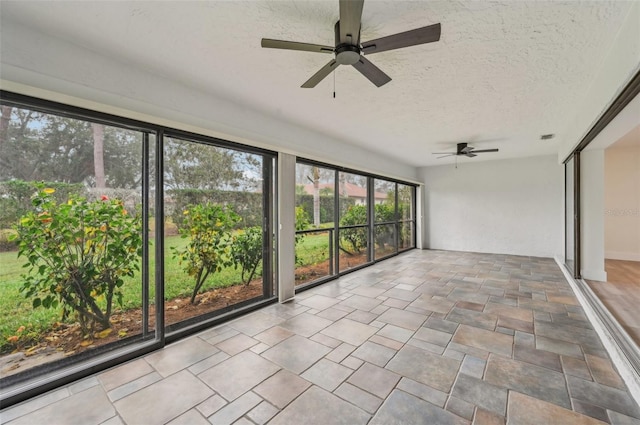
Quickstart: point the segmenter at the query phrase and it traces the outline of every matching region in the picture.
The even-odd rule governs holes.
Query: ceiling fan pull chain
[[[333,74],[334,79],[333,77],[334,82],[333,80],[334,85],[333,90],[333,97],[335,100],[336,96],[335,84],[336,82],[336,72],[334,69]]]

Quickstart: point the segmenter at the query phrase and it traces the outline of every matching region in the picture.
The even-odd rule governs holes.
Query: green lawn
[[[6,350],[8,343],[7,338],[16,334],[17,329],[23,326],[36,335],[40,332],[50,329],[54,323],[61,320],[61,309],[32,308],[31,299],[25,299],[20,290],[22,283],[21,275],[27,271],[21,266],[27,261],[17,258],[17,252],[0,252],[0,351]],[[165,238],[165,299],[169,300],[181,296],[191,296],[194,280],[184,272],[173,255],[170,247],[183,248],[188,240],[175,236]],[[328,259],[328,234],[309,234],[299,242],[297,247],[298,265],[313,264]],[[122,288],[124,309],[137,308],[141,306],[142,289],[141,272],[132,278],[127,278]],[[240,283],[241,270],[230,267],[210,276],[203,287],[202,291],[216,287],[225,287]],[[155,258],[150,254],[150,298],[153,303],[154,291]]]
[[[296,259],[297,265],[309,265],[318,263],[327,260],[329,257],[329,238],[331,234],[329,231],[325,233],[308,233],[302,238],[296,246]]]

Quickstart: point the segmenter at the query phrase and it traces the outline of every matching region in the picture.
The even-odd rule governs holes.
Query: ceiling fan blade
[[[466,156],[470,158],[478,156],[477,155],[473,153],[467,153],[462,155]]]
[[[269,39],[263,38],[260,45],[264,48],[269,48],[282,49],[304,51],[323,53],[334,53],[334,48],[330,46],[319,45],[299,42],[288,41]]]
[[[497,152],[500,150],[496,148],[497,149],[491,149],[477,150],[473,150],[473,153],[482,153],[493,152]]]
[[[335,59],[333,59],[315,74],[300,87],[305,88],[312,88],[314,87],[334,70],[339,66],[339,65]]]
[[[450,153],[452,154],[448,154],[443,156],[438,157],[437,159],[445,158],[446,157],[453,156],[457,155],[454,153]]]
[[[459,151],[462,153],[471,153],[469,152],[473,151],[475,152],[473,147],[469,146],[466,146]]]
[[[432,152],[432,154],[441,155],[454,155],[457,153],[455,152]]]
[[[352,65],[354,67],[374,84],[378,87],[380,87],[390,81],[392,79],[376,66],[372,63],[362,56],[361,55],[359,61]]]
[[[440,23],[416,29],[396,34],[380,38],[362,43],[362,49],[365,54],[370,54],[422,44],[438,41],[440,39],[441,27]]]
[[[340,43],[346,43],[351,45],[355,45],[359,44],[359,40],[362,14],[364,0],[339,0]]]

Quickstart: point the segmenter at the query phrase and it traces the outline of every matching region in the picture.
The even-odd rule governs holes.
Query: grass
[[[32,308],[31,299],[25,299],[20,290],[22,283],[21,275],[28,270],[21,266],[27,261],[17,257],[17,252],[2,252],[0,258],[0,352],[5,350],[12,344],[6,339],[16,334],[20,326],[25,326],[31,334],[36,336],[50,329],[54,323],[61,320],[61,309]],[[194,279],[186,274],[177,260],[173,258],[171,247],[183,248],[188,241],[177,236],[165,237],[164,274],[165,299],[190,296],[193,289]],[[309,265],[328,259],[328,235],[320,233],[307,235],[298,243],[296,251],[300,265]],[[138,308],[142,305],[142,284],[141,273],[137,273],[134,277],[125,279],[125,283],[121,289],[123,293],[123,310]],[[225,287],[241,283],[241,270],[230,267],[210,276],[200,292],[217,287]],[[151,254],[149,262],[150,299],[152,304],[154,299],[155,258]],[[114,309],[120,307],[114,303]]]
[[[320,233],[307,233],[296,245],[296,264],[300,266],[315,264],[327,260],[329,257],[329,238],[331,234],[330,232]]]

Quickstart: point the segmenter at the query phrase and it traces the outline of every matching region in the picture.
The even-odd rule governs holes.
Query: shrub
[[[65,202],[72,193],[79,196],[84,194],[84,186],[80,183],[45,182],[39,183],[31,181],[15,180],[0,182],[0,228],[8,228],[16,224],[20,218],[26,214],[32,207],[30,199],[31,195],[37,190],[38,185],[54,189],[53,197],[60,202]]]
[[[190,302],[194,305],[196,296],[211,273],[220,272],[222,268],[232,266],[231,246],[232,242],[231,232],[236,224],[240,221],[240,216],[227,207],[214,204],[209,202],[202,204],[192,205],[183,211],[183,224],[179,230],[182,238],[188,238],[189,242],[183,250],[173,247],[174,257],[178,259],[180,264],[184,264],[184,271],[195,279],[195,283]]]
[[[262,250],[263,246],[262,239],[262,228],[255,226],[239,231],[235,237],[231,249],[231,253],[234,263],[235,269],[240,265],[241,271],[241,278],[244,284],[248,285],[256,273],[259,265],[262,259]]]
[[[139,259],[142,253],[141,219],[127,213],[120,200],[111,200],[104,196],[99,200],[90,202],[83,198],[72,195],[67,202],[59,203],[53,196],[55,190],[38,184],[38,191],[32,198],[32,210],[23,216],[15,227],[18,244],[18,257],[22,256],[27,259],[28,275],[23,275],[24,281],[21,289],[26,298],[33,298],[32,307],[56,308],[60,305],[66,318],[71,314],[78,320],[85,335],[94,330],[96,323],[103,329],[109,328],[114,296],[122,306],[122,293],[120,289],[124,283],[123,277],[132,277],[139,268]]]
[[[358,228],[354,228],[340,229],[340,249],[349,254],[356,254],[360,253],[362,249],[366,248],[367,244],[367,233],[368,229],[365,227],[360,227]],[[367,222],[367,209],[366,205],[354,205],[349,207],[345,214],[342,217],[340,221],[340,226],[348,226],[366,224]]]
[[[173,223],[180,229],[184,226],[187,226],[183,212],[191,206],[206,203],[208,200],[215,199],[217,204],[226,205],[242,218],[242,226],[258,226],[262,225],[263,217],[263,194],[246,191],[229,191],[214,189],[170,189],[168,193],[170,201],[166,203],[167,211],[167,217],[170,217]]]
[[[302,207],[298,206],[299,207],[295,207],[295,227],[296,231],[306,230],[310,225],[310,221],[308,213]]]
[[[395,225],[377,225],[374,232],[375,242],[378,247],[383,248],[387,245],[395,245]],[[375,204],[375,216],[376,222],[391,222],[395,220],[395,211],[394,204],[384,202],[386,203]]]

